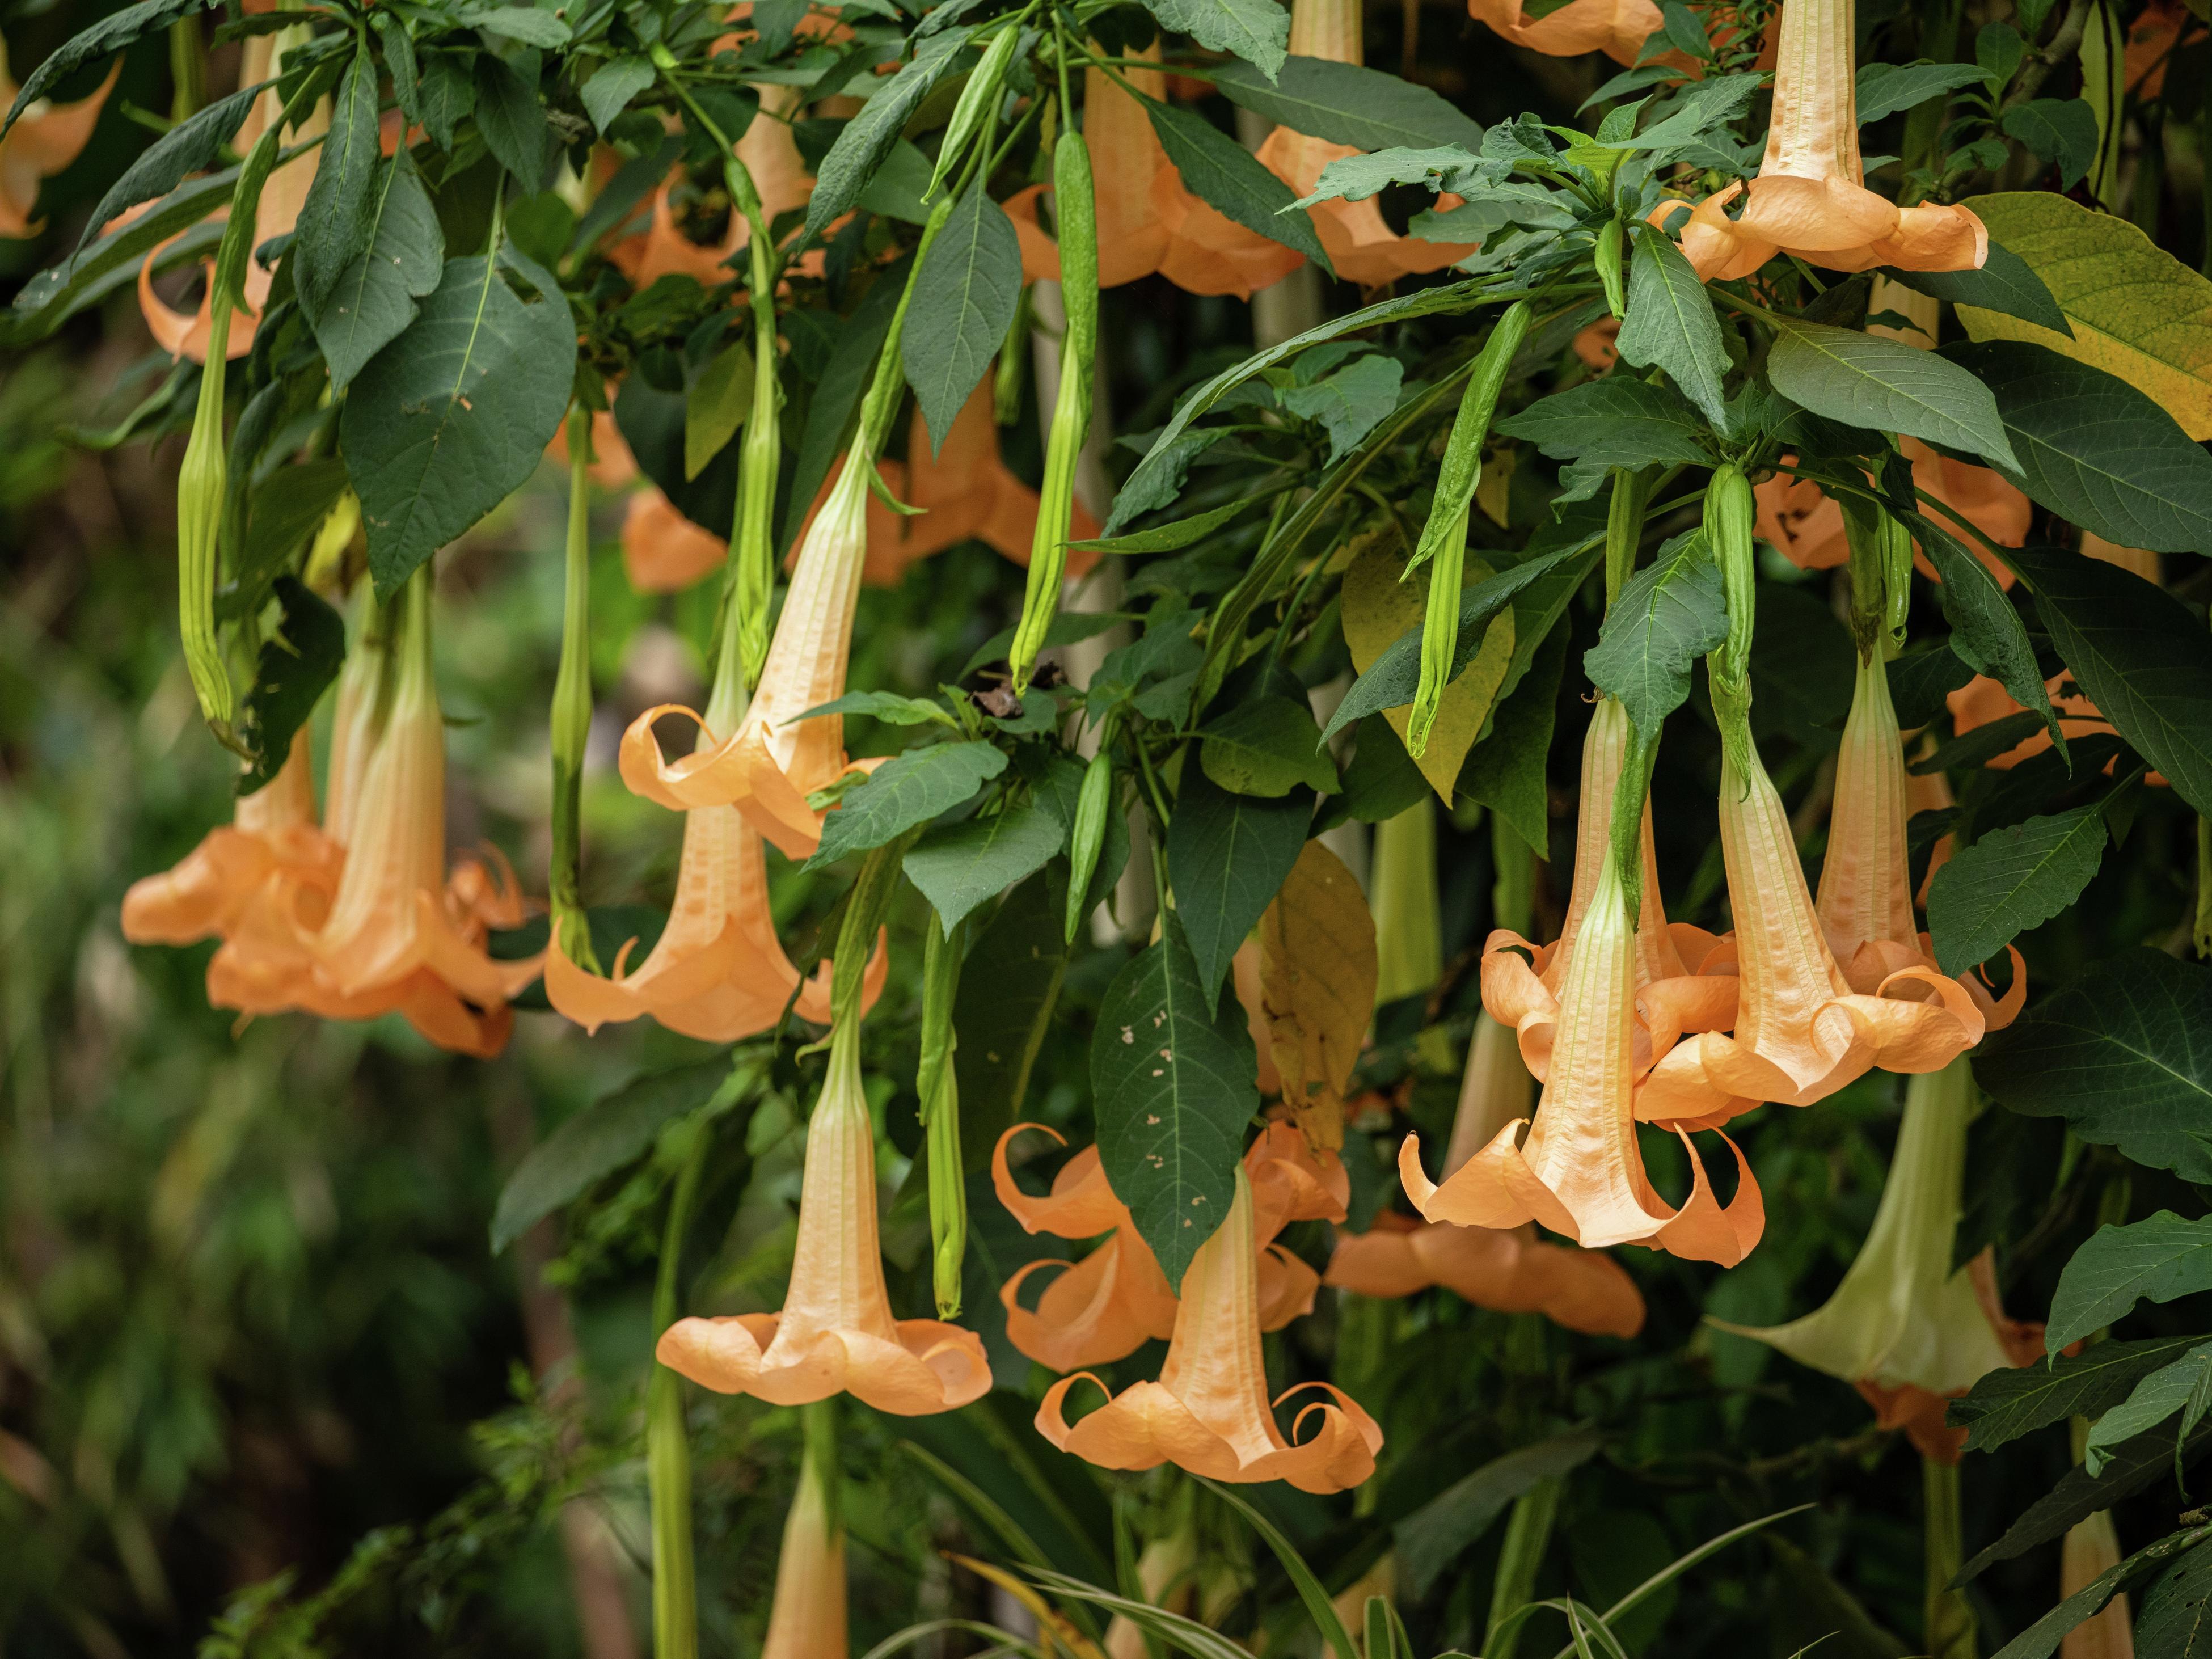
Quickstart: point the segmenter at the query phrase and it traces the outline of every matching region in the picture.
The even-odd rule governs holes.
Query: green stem
[[[590,410],[579,401],[568,416],[569,500],[566,543],[562,641],[551,708],[550,743],[553,776],[549,885],[552,920],[563,952],[574,963],[596,974],[600,970],[591,944],[588,923],[580,896],[581,776],[592,713],[590,677],[590,585],[589,471],[592,419]]]
[[[1948,1588],[1963,1560],[1960,1468],[1954,1463],[1923,1457],[1926,1581],[1923,1643],[1929,1659],[1978,1659],[1976,1620],[1964,1591]]]
[[[698,1659],[698,1643],[691,1506],[691,1480],[682,1377],[656,1360],[648,1385],[647,1436],[653,1570],[653,1593],[655,1659]],[[666,1219],[653,1297],[653,1328],[656,1338],[677,1320],[681,1254],[712,1135],[710,1123],[701,1122],[678,1177]]]
[[[1513,1504],[1494,1581],[1483,1652],[1485,1659],[1511,1659],[1520,1629],[1498,1633],[1505,1620],[1533,1600],[1536,1578],[1549,1546],[1565,1483],[1556,1475],[1524,1492]]]
[[[1605,593],[1608,611],[1634,572],[1651,489],[1651,479],[1641,470],[1616,469],[1609,503],[1606,538]]]

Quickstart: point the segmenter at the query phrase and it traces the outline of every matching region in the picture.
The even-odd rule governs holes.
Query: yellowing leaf
[[[2046,191],[2000,193],[1975,198],[1971,204],[1998,241],[2025,261],[2046,284],[2074,328],[2074,339],[2033,324],[1978,307],[1960,306],[1959,314],[1973,339],[2013,339],[2039,344],[2109,372],[2164,406],[2195,441],[2212,438],[2212,282],[2156,246],[2133,224]]]
[[[1461,766],[1489,718],[1513,653],[1514,617],[1509,608],[1491,621],[1477,655],[1444,692],[1426,750],[1415,763],[1449,806]],[[1341,592],[1342,627],[1357,670],[1363,672],[1403,634],[1421,623],[1426,590],[1425,583],[1401,583],[1402,561],[1393,538],[1377,538],[1358,548],[1345,574]],[[1386,710],[1383,716],[1402,740],[1412,713],[1410,707]],[[1463,580],[1469,583],[1486,579],[1493,573],[1481,560],[1469,555]]]
[[[1284,1097],[1311,1146],[1334,1152],[1343,1140],[1342,1097],[1364,1038],[1375,1002],[1377,963],[1374,924],[1359,884],[1337,856],[1317,840],[1310,841],[1260,923],[1261,1010]]]

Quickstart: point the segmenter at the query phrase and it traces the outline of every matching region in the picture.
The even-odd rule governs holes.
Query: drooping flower
[[[933,1319],[896,1320],[891,1311],[879,1246],[874,1128],[862,1082],[856,1018],[834,1030],[823,1091],[808,1121],[796,1252],[781,1312],[680,1319],[660,1337],[656,1352],[660,1363],[715,1392],[750,1395],[778,1405],[799,1405],[847,1392],[890,1414],[920,1415],[955,1409],[981,1397],[992,1386],[989,1365],[980,1339],[965,1328]]]
[[[27,239],[43,230],[45,222],[33,220],[41,183],[70,166],[89,141],[107,95],[115,86],[122,64],[119,56],[98,88],[84,99],[59,105],[42,97],[27,108],[0,142],[0,239]],[[12,106],[20,90],[9,70],[5,40],[0,39],[0,112]]]
[[[1979,217],[1965,207],[1926,204],[1903,209],[1864,187],[1854,86],[1854,0],[1788,0],[1782,9],[1769,138],[1758,175],[1747,184],[1738,181],[1692,206],[1679,199],[1662,202],[1651,213],[1652,222],[1665,226],[1686,212],[1681,249],[1704,280],[1730,280],[1749,276],[1780,252],[1830,269],[1851,272],[1884,265],[1919,271],[1978,269],[1987,257],[1988,234]]]
[[[1660,9],[1649,0],[1572,0],[1535,18],[1526,15],[1523,0],[1468,0],[1468,14],[1513,44],[1550,56],[1570,57],[1600,50],[1620,64],[1633,64],[1649,37],[1663,25]]]
[[[728,556],[727,542],[697,526],[679,511],[659,487],[648,485],[629,496],[621,539],[626,575],[633,590],[639,592],[672,592],[688,587],[723,568]]]
[[[1188,191],[1153,131],[1144,106],[1100,69],[1085,70],[1084,131],[1094,163],[1099,286],[1115,287],[1157,272],[1189,293],[1249,298],[1298,268],[1304,256],[1235,222]],[[1039,222],[1039,199],[1046,187],[1036,185],[1017,193],[1004,204],[1020,239],[1026,280],[1060,279],[1057,245]],[[1139,94],[1159,100],[1166,96],[1166,76],[1159,70],[1125,67],[1118,71]],[[1158,60],[1160,47],[1156,41],[1134,56]]]
[[[1323,1282],[1362,1295],[1397,1298],[1439,1285],[1477,1305],[1506,1312],[1539,1312],[1567,1328],[1593,1334],[1632,1337],[1643,1326],[1645,1305],[1633,1283],[1616,1262],[1598,1252],[1541,1242],[1532,1224],[1504,1230],[1410,1221],[1386,1211],[1366,1234],[1340,1234]],[[1534,1085],[1510,1030],[1479,1012],[1444,1164],[1446,1181],[1509,1124],[1530,1115]]]
[[[1522,1056],[1538,1080],[1547,1079],[1565,979],[1607,856],[1613,805],[1628,745],[1630,722],[1620,702],[1608,696],[1596,703],[1585,739],[1579,793],[1574,882],[1561,937],[1539,948],[1508,929],[1495,930],[1486,942],[1481,966],[1483,1000],[1492,1018],[1517,1031]],[[1728,1028],[1735,1017],[1737,983],[1715,936],[1690,924],[1668,922],[1660,893],[1649,803],[1642,831],[1641,914],[1633,944],[1636,981],[1636,1062],[1640,1074],[1686,1033]]]
[[[1014,1183],[1006,1151],[1015,1134],[1033,1128],[1061,1138],[1043,1125],[1023,1124],[1006,1131],[994,1152],[994,1187],[1001,1202],[1027,1231],[1073,1239],[1105,1238],[1075,1264],[1048,1257],[1023,1265],[1000,1287],[1010,1341],[1024,1354],[1059,1371],[1110,1363],[1132,1352],[1146,1340],[1170,1337],[1175,1329],[1178,1301],[1129,1213],[1108,1185],[1096,1146],[1085,1148],[1062,1167],[1047,1196],[1031,1196]],[[1324,1166],[1290,1124],[1277,1121],[1247,1152],[1243,1167],[1255,1185],[1261,1212],[1255,1232],[1261,1329],[1274,1330],[1310,1310],[1320,1278],[1298,1258],[1273,1242],[1290,1220],[1342,1218],[1348,1192],[1343,1167],[1332,1155]],[[1027,1278],[1046,1268],[1060,1268],[1033,1310],[1022,1307],[1018,1294]]]
[[[1408,1136],[1400,1150],[1400,1176],[1416,1208],[1430,1221],[1503,1230],[1535,1221],[1591,1249],[1623,1243],[1648,1243],[1679,1256],[1731,1266],[1742,1260],[1764,1231],[1759,1191],[1738,1150],[1738,1194],[1723,1208],[1684,1128],[1675,1126],[1688,1157],[1692,1191],[1678,1211],[1662,1200],[1648,1177],[1636,1136],[1638,1018],[1636,1012],[1638,931],[1632,922],[1618,863],[1607,849],[1565,967],[1547,1051],[1548,1072],[1533,1119],[1511,1121],[1440,1185],[1431,1182],[1419,1164],[1418,1136]]]
[[[1379,202],[1371,198],[1356,202],[1337,198],[1315,204],[1313,223],[1339,278],[1366,287],[1380,287],[1403,276],[1441,270],[1477,251],[1474,245],[1431,242],[1394,233],[1382,217]],[[1288,48],[1293,55],[1354,65],[1364,64],[1362,0],[1293,0]],[[1279,126],[1257,150],[1258,159],[1301,198],[1312,193],[1329,163],[1362,152]],[[1439,210],[1457,206],[1460,198],[1445,196],[1437,201]]]
[[[1820,1309],[1785,1325],[1753,1329],[1714,1321],[1720,1328],[1778,1348],[1802,1364],[1859,1387],[1887,1426],[1905,1427],[1923,1454],[1940,1462],[1956,1462],[1966,1431],[1943,1426],[1944,1401],[1964,1393],[1990,1370],[2028,1364],[2042,1353],[2042,1328],[2005,1318],[1996,1303],[1993,1270],[1988,1253],[1954,1272],[1954,1233],[1962,1206],[1966,1135],[1976,1103],[1968,1061],[1960,1057],[1943,1068],[1911,1079],[1898,1145],[1869,1236],[1832,1297]]]
[[[1170,1345],[1158,1382],[1139,1382],[1070,1426],[1065,1417],[1065,1397],[1079,1381],[1105,1386],[1088,1370],[1061,1379],[1048,1390],[1036,1417],[1037,1430],[1055,1445],[1106,1469],[1141,1470],[1169,1462],[1209,1479],[1237,1483],[1284,1480],[1304,1491],[1324,1493],[1355,1487],[1372,1474],[1382,1434],[1352,1398],[1324,1382],[1304,1385],[1330,1396],[1301,1407],[1290,1437],[1278,1428],[1269,1399],[1261,1346],[1257,1210],[1253,1180],[1240,1165],[1231,1210],[1218,1231],[1200,1247],[1186,1271]]]

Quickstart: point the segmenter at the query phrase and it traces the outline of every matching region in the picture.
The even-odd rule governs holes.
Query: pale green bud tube
[[[933,910],[926,931],[920,1058],[917,1078],[921,1121],[927,1133],[929,1206],[933,1242],[933,1282],[938,1317],[950,1321],[959,1315],[968,1221],[952,1012],[966,937],[965,918],[947,934]]]
[[[566,543],[562,641],[550,714],[550,742],[553,779],[549,889],[552,922],[562,951],[571,962],[596,974],[599,971],[580,894],[581,775],[592,711],[590,677],[590,558],[589,516],[590,411],[579,402],[570,409],[568,435],[570,492]]]

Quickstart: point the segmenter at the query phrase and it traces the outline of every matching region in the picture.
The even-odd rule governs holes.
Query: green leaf
[[[2183,963],[2147,947],[2132,950],[2087,969],[2065,988],[2033,1006],[2009,1029],[1989,1037],[1975,1056],[1974,1071],[1981,1087],[2008,1108],[2029,1116],[2060,1116],[2085,1141],[2113,1146],[2135,1163],[2175,1170],[2189,1182],[2212,1184],[2212,1052],[2203,1052],[2200,1034],[2212,1030],[2212,969]]]
[[[2136,1651],[2148,1659],[2203,1659],[2212,1651],[2212,1617],[2208,1617],[2207,1602],[2212,1600],[2212,1551],[2193,1549],[2166,1570],[2142,1596],[2133,1623]]]
[[[258,594],[286,564],[337,502],[348,483],[348,473],[342,459],[328,458],[280,467],[252,487],[249,498],[244,557],[234,578],[245,595]]]
[[[1946,1421],[1970,1430],[1966,1449],[1988,1452],[2033,1431],[2077,1415],[2095,1418],[2127,1396],[2139,1381],[2185,1354],[2203,1340],[2197,1336],[2129,1341],[2108,1340],[2092,1345],[2075,1355],[2058,1354],[2047,1362],[2015,1369],[2002,1368],[1984,1375],[1966,1395],[1951,1402]]]
[[[1498,433],[1533,442],[1548,457],[1582,461],[1583,470],[1600,473],[1611,467],[1637,469],[1654,464],[1709,465],[1708,428],[1697,410],[1674,388],[1619,374],[1589,381],[1542,398],[1518,414],[1495,423]]]
[[[2185,1219],[2169,1211],[2162,1211],[2131,1225],[2104,1225],[2077,1249],[2066,1264],[2053,1297],[2046,1336],[2046,1350],[2054,1353],[2129,1314],[2140,1300],[2164,1303],[2212,1287],[2212,1218]]]
[[[295,734],[307,722],[325,690],[336,678],[346,655],[345,627],[337,611],[289,574],[276,577],[274,586],[283,612],[276,630],[263,639],[241,725],[256,753],[252,764],[240,783],[240,794],[252,793],[271,781],[289,756]]]
[[[1018,308],[1023,281],[1020,245],[1010,217],[988,195],[980,178],[951,211],[921,265],[902,338],[901,352],[907,379],[914,388],[930,434],[933,455],[940,452],[946,434],[1003,343]]]
[[[2005,110],[2001,124],[2003,133],[2021,142],[2039,159],[2059,168],[2061,191],[2071,191],[2087,173],[2097,156],[2100,143],[2100,125],[2095,112],[2083,98],[2038,98]]]
[[[1996,679],[2022,708],[2040,716],[2062,756],[2067,745],[2020,614],[1982,561],[1961,545],[1948,530],[1924,514],[1914,518],[1915,536],[1939,575],[1939,602],[1952,627],[1951,648],[1978,672]]]
[[[568,404],[577,339],[567,301],[551,278],[509,250],[503,258],[519,266],[543,298],[525,305],[483,256],[449,260],[436,291],[424,301],[415,322],[362,368],[345,400],[340,422],[341,447],[362,506],[371,568],[379,593],[389,597],[423,561],[499,505],[535,471]]]
[[[2008,341],[1948,346],[1942,354],[1986,383],[1994,395],[2021,465],[2012,478],[2041,506],[2124,547],[2212,554],[2212,455],[2191,441],[2167,413],[2143,394],[2105,371],[2034,344]]]
[[[1728,638],[1729,621],[1721,573],[1701,528],[1670,539],[1650,564],[1635,574],[1607,611],[1598,643],[1584,655],[1584,671],[1600,690],[1620,700],[1635,728],[1647,741],[1656,740],[1665,718],[1687,698],[1693,664]]]
[[[553,143],[552,132],[536,87],[504,61],[485,52],[476,58],[474,112],[478,130],[493,157],[518,180],[526,193],[536,192],[543,182]]]
[[[1396,1523],[1392,1534],[1413,1595],[1425,1596],[1436,1578],[1477,1540],[1515,1499],[1547,1480],[1563,1476],[1589,1461],[1601,1448],[1601,1437],[1593,1431],[1579,1430],[1513,1450],[1477,1468]]]
[[[1142,100],[1154,131],[1186,187],[1226,217],[1252,231],[1303,254],[1331,275],[1334,273],[1308,213],[1294,209],[1295,193],[1243,146],[1197,112],[1146,98]],[[1239,0],[1239,3],[1265,3],[1279,13],[1271,0]]]
[[[564,1121],[522,1160],[501,1191],[490,1228],[491,1249],[497,1254],[538,1222],[599,1181],[642,1155],[668,1123],[696,1111],[720,1096],[733,1099],[751,1080],[750,1069],[733,1070],[726,1056],[637,1079],[611,1091]]]
[[[167,28],[173,22],[210,8],[213,0],[141,0],[98,21],[51,53],[23,82],[0,125],[0,139],[3,139],[24,111],[81,65],[110,54],[119,52],[147,35]]]
[[[2063,337],[2070,337],[2070,327],[2056,299],[2039,276],[2019,256],[1991,239],[1984,264],[1978,270],[1942,272],[1911,271],[1885,267],[1882,273],[1887,279],[1943,301],[2027,321],[2058,333]]]
[[[1239,1512],[1267,1546],[1284,1569],[1320,1635],[1336,1659],[1362,1659],[1325,1588],[1283,1531],[1251,1504],[1221,1483],[1195,1475],[1219,1499]],[[1380,1613],[1380,1627],[1387,1640],[1389,1626],[1389,1604],[1383,1597],[1370,1597],[1370,1612]],[[1366,1649],[1370,1659],[1387,1659],[1389,1649],[1372,1644]],[[1368,1628],[1375,1629],[1378,1620],[1370,1617]]]
[[[2191,1349],[2186,1355],[2140,1382],[2125,1400],[2100,1415],[2085,1444],[2084,1464],[2091,1474],[2100,1474],[2114,1447],[2185,1412],[2195,1397],[2212,1381],[2212,1342]],[[2195,1419],[2185,1417],[2179,1429],[2185,1434],[2195,1427]]]
[[[792,717],[792,722],[832,715],[864,715],[896,725],[908,726],[933,722],[955,727],[958,723],[941,704],[931,700],[880,691],[852,691],[830,702],[816,706]]]
[[[376,228],[373,214],[380,160],[377,68],[364,42],[356,52],[338,84],[330,127],[297,221],[291,261],[301,308],[312,324],[317,320],[347,268],[368,252]]]
[[[975,25],[961,25],[929,36],[916,47],[914,58],[878,88],[841,131],[823,160],[807,210],[805,232],[809,238],[818,237],[831,222],[850,210],[900,136],[908,120],[949,70],[973,33]]]
[[[1928,921],[1941,969],[1954,977],[1996,955],[2020,933],[2033,929],[2073,904],[2100,867],[2108,837],[2101,807],[2094,805],[1993,830],[1953,855],[1936,873],[1928,896]]]
[[[2038,613],[2075,680],[2119,734],[2172,784],[2176,793],[2200,813],[2212,812],[2212,643],[2202,615],[2155,586],[2112,564],[2057,549],[2034,546],[2007,556],[2035,592]]]
[[[1258,1108],[1256,1056],[1243,1007],[1231,998],[1216,1014],[1186,939],[1180,911],[1169,909],[1161,938],[1125,964],[1107,989],[1091,1044],[1091,1078],[1101,1164],[1111,1189],[1125,1206],[1174,1290],[1197,1250],[1225,1218],[1231,1207],[1244,1126]]]
[[[1249,510],[1255,503],[1255,498],[1245,497],[1212,509],[1144,531],[1116,537],[1069,543],[1073,549],[1105,553],[1142,554],[1177,551],[1194,544]]]
[[[787,546],[793,542],[836,458],[847,448],[853,421],[871,380],[910,267],[910,255],[879,275],[837,335],[828,363],[810,391],[806,417],[780,530],[780,542]],[[729,509],[725,507],[721,522],[729,524]],[[730,475],[734,499],[734,466]]]
[[[1066,844],[1066,826],[1055,815],[1033,800],[1014,804],[994,814],[929,830],[904,858],[903,871],[938,911],[944,927],[951,929],[979,905],[1039,870]]]
[[[1396,359],[1377,354],[1359,357],[1342,369],[1309,386],[1281,388],[1277,399],[1286,411],[1301,418],[1320,420],[1330,436],[1330,449],[1326,464],[1333,465],[1352,451],[1396,406],[1403,377],[1403,368]]]
[[[1636,368],[1660,367],[1716,428],[1727,424],[1721,382],[1728,361],[1710,296],[1686,256],[1663,233],[1639,225],[1635,234],[1625,315],[1616,344],[1623,361]]]
[[[76,252],[79,254],[119,215],[135,205],[161,198],[176,187],[188,174],[214,167],[260,93],[274,82],[264,80],[216,101],[171,129],[142,153],[100,199],[77,241]]]
[[[527,5],[506,5],[471,9],[463,18],[468,25],[528,46],[555,51],[568,45],[573,36],[568,26],[555,13]]]
[[[729,442],[750,414],[755,390],[756,363],[752,354],[742,343],[727,347],[707,367],[688,392],[685,402],[684,465],[686,480],[694,480]]]
[[[430,54],[423,66],[421,87],[422,125],[442,152],[452,153],[458,121],[472,112],[477,104],[477,91],[468,75],[465,59],[454,52],[439,52]]]
[[[1343,770],[1341,797],[1334,805],[1348,819],[1373,824],[1394,817],[1431,795],[1432,789],[1419,767],[1410,757],[1393,729],[1386,721],[1376,721],[1360,728],[1352,758]]]
[[[1419,185],[1432,191],[1475,187],[1470,180],[1478,179],[1478,158],[1456,143],[1416,149],[1396,147],[1368,154],[1342,157],[1327,163],[1314,188],[1297,203],[1304,208],[1326,200],[1364,201],[1394,185]]]
[[[970,1170],[986,1170],[999,1138],[1022,1116],[1036,1060],[1052,1024],[1070,952],[1064,936],[1064,885],[1050,872],[1017,886],[974,942],[965,959],[954,1002],[955,1067],[959,1095],[963,1161]]]
[[[1253,64],[1271,82],[1277,80],[1285,64],[1291,16],[1275,0],[1142,0],[1146,9],[1168,29],[1192,36],[1203,47],[1231,54]]]
[[[1936,96],[1986,82],[1985,73],[1978,65],[1920,62],[1906,64],[1869,64],[1858,69],[1855,94],[1858,121],[1867,125],[1893,113],[1915,108]]]
[[[1206,775],[1224,788],[1239,794],[1278,798],[1302,783],[1320,793],[1334,793],[1340,786],[1335,767],[1321,741],[1319,730],[1309,708],[1283,695],[1261,695],[1231,709],[1201,729],[1200,762]]]
[[[637,94],[653,84],[656,72],[649,59],[641,56],[626,56],[612,59],[601,65],[580,88],[579,98],[588,115],[601,135]]]
[[[328,364],[332,391],[344,390],[370,359],[409,327],[418,313],[416,301],[434,293],[442,277],[445,247],[442,230],[410,152],[404,146],[382,169],[370,209],[370,241],[365,251],[339,274],[313,325]]]
[[[1966,1562],[1954,1582],[1968,1581],[1997,1561],[2008,1559],[2061,1537],[2075,1524],[2174,1474],[2178,1437],[2172,1429],[2160,1428],[2130,1442],[2112,1458],[2101,1475],[2092,1476],[2081,1466],[2074,1468],[2048,1493],[2013,1522],[2002,1536]],[[2212,1446],[2212,1426],[2200,1430],[2180,1444],[2179,1454],[2184,1462],[2193,1461]]]
[[[1988,387],[1942,356],[1884,337],[1791,319],[1778,319],[1767,373],[1775,390],[1814,414],[1864,428],[1917,437],[1931,443],[1980,455],[2014,471],[2019,466]]]
[[[1287,878],[1307,837],[1313,815],[1313,796],[1301,787],[1278,799],[1228,793],[1198,768],[1185,768],[1166,838],[1168,869],[1176,908],[1208,1006],[1218,992],[1233,957]]]
[[[2171,1534],[2140,1550],[2106,1571],[1998,1650],[1993,1659],[2048,1659],[2058,1650],[2069,1632],[2102,1610],[2114,1598],[2178,1555],[2193,1552],[2208,1537],[2212,1537],[2212,1527],[2200,1527]],[[2146,1652],[2157,1656],[2160,1650],[2147,1648]]]
[[[210,215],[228,203],[239,178],[238,167],[188,181],[151,208],[24,283],[6,317],[7,343],[17,345],[46,337],[71,317],[136,279],[143,260],[154,257],[157,273],[210,257],[222,233],[222,225],[206,222]],[[173,238],[180,238],[156,254],[154,251]]]
[[[972,799],[985,782],[1006,770],[1006,755],[989,743],[970,741],[939,744],[908,750],[889,760],[843,795],[837,808],[824,816],[819,847],[802,868],[816,870],[852,854],[883,846],[907,830]]]
[[[1470,152],[1480,149],[1482,127],[1435,92],[1382,71],[1322,58],[1292,56],[1284,59],[1272,81],[1249,64],[1233,60],[1214,66],[1214,88],[1233,101],[1291,131],[1366,151],[1399,147],[1460,146]]]
[[[1457,792],[1498,813],[1529,848],[1542,849],[1549,844],[1549,812],[1547,765],[1556,717],[1558,695],[1568,648],[1568,631],[1555,628],[1547,635],[1524,679],[1497,708],[1489,735],[1479,741],[1462,766]],[[1363,749],[1376,726],[1362,728]]]

